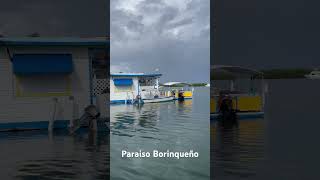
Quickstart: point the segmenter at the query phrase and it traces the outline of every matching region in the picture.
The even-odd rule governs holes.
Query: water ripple
[[[264,127],[263,120],[257,119],[259,120],[240,121],[239,128],[226,129],[218,125],[212,126],[212,138],[211,136],[212,144],[211,151],[212,161],[211,165],[213,170],[212,177],[215,178],[223,177],[224,178],[228,177],[239,178],[246,178],[257,175],[255,173],[258,166],[262,163],[265,158],[264,145],[265,147]]]

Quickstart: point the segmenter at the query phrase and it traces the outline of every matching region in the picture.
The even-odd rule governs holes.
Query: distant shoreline
[[[296,68],[294,69],[277,69],[259,70],[264,73],[264,79],[305,79],[305,75],[310,73],[313,70],[311,69]],[[227,77],[219,77],[219,79],[215,78],[212,76],[210,77],[214,80],[225,80],[230,79],[226,76]]]
[[[308,74],[313,70],[311,69],[272,69],[270,70],[262,70],[262,71],[264,74],[264,78],[267,79],[302,79],[302,78],[304,79],[306,74]]]

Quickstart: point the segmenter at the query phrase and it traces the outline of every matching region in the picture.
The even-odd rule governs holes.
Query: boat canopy
[[[263,72],[256,70],[248,68],[237,66],[218,65],[214,65],[212,66],[211,67],[211,77],[212,75],[214,79],[230,79],[249,78],[263,78]]]
[[[180,85],[184,85],[191,86],[191,84],[190,83],[180,82],[166,82],[168,83],[164,83],[163,86],[169,86]]]

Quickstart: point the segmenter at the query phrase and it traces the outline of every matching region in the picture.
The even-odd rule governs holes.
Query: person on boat
[[[177,93],[173,90],[172,89],[171,93],[173,97],[175,97],[175,93]]]
[[[221,93],[219,96],[218,104],[219,106],[219,118],[222,125],[222,126],[227,128],[229,127],[231,128],[235,126],[238,127],[238,122],[236,114],[236,112],[233,107],[233,102],[232,97],[227,94]]]
[[[142,101],[141,95],[137,95],[133,103],[134,104],[143,104],[143,99]]]
[[[180,101],[184,101],[184,95],[183,91],[179,91],[178,96],[178,100]]]

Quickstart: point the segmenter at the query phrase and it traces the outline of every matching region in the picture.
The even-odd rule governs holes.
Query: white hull
[[[172,101],[175,99],[172,97],[158,97],[160,98],[148,99],[143,99],[143,102],[146,103],[154,103],[163,102]]]
[[[318,75],[306,75],[304,76],[308,79],[320,79],[320,76]]]
[[[248,119],[263,118],[264,116],[264,112],[260,111],[261,112],[237,112],[237,115],[239,119]],[[215,120],[219,117],[219,113],[211,113],[210,115],[210,119],[211,121]]]

